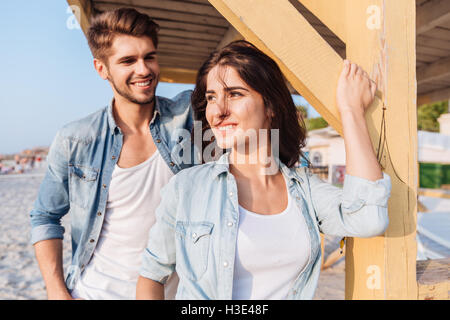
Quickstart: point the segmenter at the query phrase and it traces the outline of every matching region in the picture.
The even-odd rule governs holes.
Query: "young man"
[[[66,125],[57,134],[48,154],[48,169],[31,214],[32,234],[31,239],[46,286],[49,299],[135,299],[136,283],[141,262],[141,255],[147,244],[149,230],[155,221],[154,212],[160,201],[160,191],[172,176],[193,163],[183,163],[175,156],[191,140],[175,138],[177,130],[192,130],[192,120],[190,101],[191,91],[182,92],[172,100],[154,96],[160,72],[156,54],[158,26],[148,16],[131,9],[119,9],[104,13],[94,19],[88,33],[88,42],[94,57],[94,66],[100,76],[111,84],[114,96],[109,106],[85,118]],[[62,242],[64,230],[59,221],[70,210],[71,214],[72,260],[66,281],[64,281],[62,262]],[[174,278],[166,297],[173,298],[176,282]]]

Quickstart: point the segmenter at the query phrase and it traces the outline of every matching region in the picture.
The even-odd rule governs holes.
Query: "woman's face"
[[[261,95],[246,84],[240,77],[234,68],[226,66],[215,66],[208,74],[207,78],[206,97],[207,102],[206,113],[206,118],[213,132],[218,146],[223,149],[231,148],[243,142],[248,141],[248,136],[255,134],[258,136],[260,129],[269,129],[269,122],[265,106]]]

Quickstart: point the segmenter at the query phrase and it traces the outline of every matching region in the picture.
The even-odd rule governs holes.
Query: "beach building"
[[[340,117],[336,106],[334,89],[345,57],[363,66],[378,84],[377,98],[368,112],[368,126],[370,135],[384,169],[392,178],[392,195],[389,202],[389,226],[384,236],[367,239],[351,238],[346,240],[345,299],[448,299],[448,269],[450,260],[433,260],[433,263],[421,264],[416,261],[417,249],[416,233],[417,228],[418,168],[417,154],[418,142],[416,113],[417,105],[450,99],[450,1],[436,0],[263,0],[191,0],[187,1],[175,0],[67,0],[85,33],[88,29],[90,18],[103,11],[123,6],[133,7],[151,16],[161,26],[158,53],[162,72],[161,81],[187,83],[194,83],[196,71],[209,53],[233,40],[245,38],[274,58],[280,66],[291,86],[292,91],[302,95],[324,118],[338,134],[342,135]]]

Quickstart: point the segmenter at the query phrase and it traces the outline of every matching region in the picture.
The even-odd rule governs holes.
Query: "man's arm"
[[[164,300],[164,285],[156,281],[140,276],[139,276],[137,284],[136,293],[136,300]]]
[[[65,285],[62,262],[63,261],[62,240],[58,239],[51,239],[49,240],[39,241],[34,245],[36,257],[45,283],[49,300],[71,300],[72,298]]]
[[[31,226],[31,242],[34,246],[36,255],[47,289],[48,299],[72,299],[65,285],[62,264],[63,259],[62,244],[64,229],[60,222],[62,217],[68,212],[70,207],[69,203],[67,149],[64,140],[59,132],[56,136],[53,142],[48,155],[48,168],[32,210],[30,214]]]

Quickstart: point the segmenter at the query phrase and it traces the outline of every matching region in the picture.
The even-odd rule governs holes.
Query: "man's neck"
[[[134,103],[120,97],[115,97],[113,104],[113,113],[116,123],[121,129],[124,134],[145,133],[148,131],[150,121],[153,117],[154,111],[155,100],[148,104],[144,104],[142,105]]]

